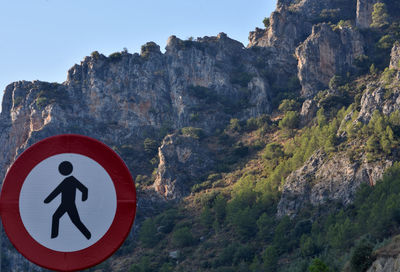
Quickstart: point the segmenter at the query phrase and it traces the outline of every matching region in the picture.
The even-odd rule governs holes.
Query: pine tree
[[[383,3],[379,2],[375,4],[374,7],[372,15],[372,22],[371,27],[376,28],[381,28],[385,27],[389,25],[389,14],[388,16],[386,5]]]

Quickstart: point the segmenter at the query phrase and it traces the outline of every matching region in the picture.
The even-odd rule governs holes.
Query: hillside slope
[[[399,4],[393,0],[378,1],[374,0],[279,0],[276,11],[264,20],[265,28],[251,31],[247,48],[222,33],[217,36],[185,41],[171,35],[164,54],[153,41],[144,45],[140,54],[117,52],[107,57],[95,51],[68,71],[67,81],[61,84],[36,81],[32,82],[23,81],[12,83],[6,87],[0,117],[1,179],[17,156],[32,144],[48,136],[64,133],[79,133],[99,139],[117,151],[126,162],[135,179],[138,190],[138,214],[132,234],[123,246],[112,258],[90,271],[305,271],[316,267],[320,269],[364,271],[371,265],[382,242],[399,233],[400,221],[400,167],[398,163],[400,132],[400,37]],[[3,267],[8,271],[41,270],[22,259],[7,242],[3,247]],[[382,268],[386,259],[378,258]]]

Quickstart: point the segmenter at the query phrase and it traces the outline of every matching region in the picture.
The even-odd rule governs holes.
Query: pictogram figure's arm
[[[88,188],[84,185],[78,180],[75,177],[74,179],[76,183],[77,188],[82,192],[82,201],[86,201],[88,197]]]
[[[62,183],[56,187],[49,195],[44,201],[44,203],[50,203],[56,196],[57,198],[57,195],[61,193],[61,185]]]

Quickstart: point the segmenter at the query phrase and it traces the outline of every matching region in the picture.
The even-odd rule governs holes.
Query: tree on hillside
[[[327,265],[319,259],[317,258],[315,259],[314,259],[309,267],[309,272],[329,272],[329,269]]]
[[[292,137],[293,135],[293,130],[298,127],[299,123],[299,116],[298,112],[292,111],[288,111],[283,118],[279,123],[279,127],[287,132],[288,136]]]
[[[356,246],[352,254],[350,262],[353,270],[354,271],[358,272],[365,271],[370,267],[374,260],[374,258],[372,255],[373,250],[373,246],[369,243],[364,241],[362,242]]]
[[[389,16],[388,14],[386,5],[383,3],[379,2],[374,5],[372,16],[372,22],[371,27],[376,28],[381,28],[385,27],[389,25]]]

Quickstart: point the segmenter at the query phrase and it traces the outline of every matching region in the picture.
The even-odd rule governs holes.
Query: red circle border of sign
[[[5,231],[12,243],[19,252],[32,262],[47,269],[62,271],[73,271],[86,269],[102,262],[115,252],[122,244],[130,232],[136,213],[136,192],[134,182],[130,173],[122,159],[110,148],[98,140],[85,136],[73,134],[64,134],[47,138],[31,146],[20,155],[10,168],[4,180],[0,196],[0,211]],[[98,162],[109,174],[114,184],[117,198],[117,207],[113,222],[103,237],[94,244],[82,250],[71,252],[54,251],[41,245],[29,235],[23,224],[19,210],[19,197],[22,186],[27,176],[36,165],[47,158],[62,153],[74,153],[86,156]]]

